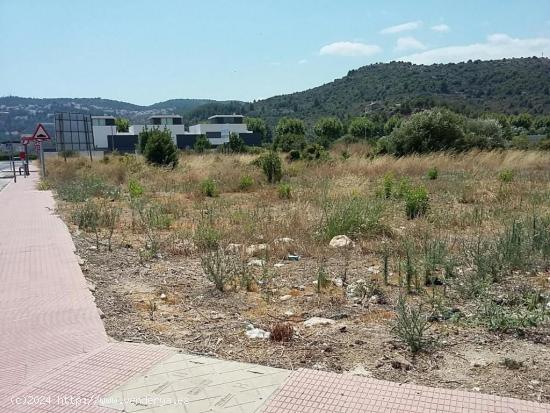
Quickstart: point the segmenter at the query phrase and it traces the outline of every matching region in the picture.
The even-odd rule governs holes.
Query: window
[[[106,120],[105,118],[105,126],[115,126],[115,119],[111,118],[107,118]]]

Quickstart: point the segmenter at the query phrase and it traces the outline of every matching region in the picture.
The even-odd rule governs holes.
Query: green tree
[[[533,124],[533,117],[528,113],[522,113],[512,118],[511,123],[514,126],[519,127],[527,129],[530,129],[532,124]]]
[[[172,139],[170,131],[166,130],[153,129],[149,133],[144,151],[144,155],[148,162],[158,165],[170,165],[174,167],[178,164],[178,150]]]
[[[152,133],[152,130],[150,130],[146,127],[139,133],[138,138],[138,147],[139,153],[144,154],[145,152],[145,148],[150,137]]]
[[[373,122],[369,118],[365,117],[355,117],[351,122],[349,126],[349,133],[356,138],[361,139],[365,139],[372,138],[374,135],[375,126]]]
[[[232,152],[237,153],[245,152],[246,150],[246,146],[243,139],[237,133],[231,132],[229,136],[229,148],[230,148]]]
[[[302,120],[293,118],[284,117],[279,120],[276,129],[276,138],[274,144],[274,148],[279,148],[283,151],[288,152],[293,149],[301,150],[305,145],[305,126]]]
[[[442,150],[454,148],[458,142],[464,139],[463,120],[460,116],[446,109],[435,109],[433,110],[428,110],[414,114],[391,133],[387,142],[385,142],[385,148],[399,156],[412,153],[422,153]]]
[[[117,118],[115,121],[116,129],[117,127],[117,132],[128,132],[129,130],[130,123],[128,119],[124,118]]]
[[[245,121],[247,126],[247,129],[255,133],[260,134],[262,142],[268,141],[270,137],[269,129],[266,123],[262,118],[252,117],[247,117]]]
[[[193,146],[193,149],[198,153],[202,153],[206,150],[211,148],[211,144],[206,135],[202,134],[200,135],[199,135],[195,142]]]
[[[334,117],[323,117],[318,120],[314,128],[315,133],[318,138],[319,143],[326,148],[333,142],[342,136],[343,132],[343,126],[341,122],[338,118]]]

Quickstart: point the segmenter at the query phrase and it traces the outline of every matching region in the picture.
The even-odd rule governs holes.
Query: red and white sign
[[[21,143],[25,145],[32,141],[39,142],[41,142],[47,140],[51,140],[51,138],[48,133],[44,127],[41,123],[39,123],[36,128],[32,136],[26,135],[22,136],[21,141]]]

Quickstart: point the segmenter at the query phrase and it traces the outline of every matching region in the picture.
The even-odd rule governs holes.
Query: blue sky
[[[140,0],[0,0],[0,94],[34,97],[99,97],[117,99],[139,104],[148,104],[172,98],[202,98],[252,100],[314,87],[343,76],[350,70],[370,63],[403,60],[426,64],[441,62],[550,54],[550,0],[417,0],[413,1],[321,0],[202,0],[198,1]]]

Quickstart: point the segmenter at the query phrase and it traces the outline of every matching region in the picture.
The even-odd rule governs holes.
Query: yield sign
[[[39,140],[37,141],[49,140],[51,139],[49,135],[42,124],[40,123],[39,123],[36,128],[35,132],[33,133],[32,140]]]

